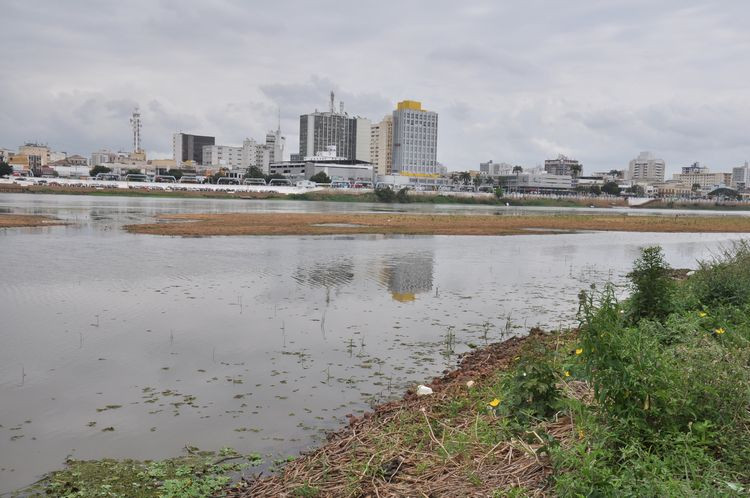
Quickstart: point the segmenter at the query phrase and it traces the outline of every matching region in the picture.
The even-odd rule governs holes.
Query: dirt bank
[[[750,232],[750,217],[644,216],[602,215],[456,215],[369,214],[279,213],[229,213],[225,214],[180,214],[160,216],[157,223],[129,225],[124,228],[132,233],[184,236],[242,235],[309,235],[346,234],[472,235],[505,235],[585,230],[652,232],[719,232],[742,233]]]
[[[559,341],[559,336],[549,336],[536,329],[526,338],[513,338],[464,355],[457,369],[427,384],[435,391],[433,395],[418,397],[412,389],[400,400],[384,404],[362,417],[349,416],[349,426],[330,435],[326,444],[286,465],[284,470],[272,476],[252,481],[243,481],[226,492],[229,497],[341,496],[490,496],[494,490],[520,488],[531,495],[542,494],[547,485],[547,478],[552,471],[547,457],[536,453],[541,444],[510,440],[488,445],[481,434],[498,421],[490,414],[478,414],[458,407],[472,398],[472,393],[482,396],[482,389],[492,382],[497,373],[507,370],[530,346]],[[561,417],[545,426],[546,431],[562,442],[574,436],[572,424],[567,417]],[[450,457],[445,451],[452,434],[465,434],[465,448],[450,447]],[[452,414],[444,412],[446,408],[455,407]],[[473,381],[474,385],[467,388],[467,381]]]
[[[36,227],[43,226],[47,226],[64,225],[65,223],[57,219],[44,216],[34,215],[0,214],[0,228]]]

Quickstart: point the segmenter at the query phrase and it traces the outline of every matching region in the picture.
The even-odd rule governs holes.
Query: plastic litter
[[[423,385],[419,385],[416,392],[417,396],[420,396],[429,395],[433,394],[433,390],[429,387]]]
[[[469,380],[466,384],[467,388],[472,388],[474,386],[475,382],[473,380]]]

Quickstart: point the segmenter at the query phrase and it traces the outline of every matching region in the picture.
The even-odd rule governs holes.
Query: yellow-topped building
[[[411,110],[422,111],[422,106],[421,102],[412,100],[405,100],[397,103],[397,110],[407,110],[405,109]]]

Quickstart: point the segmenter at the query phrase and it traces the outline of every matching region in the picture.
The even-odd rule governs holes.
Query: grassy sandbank
[[[183,236],[250,235],[319,235],[342,234],[398,234],[421,235],[506,235],[582,230],[654,232],[714,232],[743,233],[750,232],[750,217],[736,217],[585,215],[570,214],[550,215],[445,215],[314,213],[227,213],[223,214],[177,214],[160,216],[157,223],[128,225],[124,228],[132,233]]]
[[[0,214],[0,228],[8,228],[31,227],[65,225],[63,221],[53,218],[45,216],[37,215]]]

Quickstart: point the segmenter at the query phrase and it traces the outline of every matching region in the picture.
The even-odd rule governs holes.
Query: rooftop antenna
[[[342,101],[340,101],[340,113],[343,114],[344,114],[344,102]]]
[[[277,120],[278,118],[277,125],[277,133],[280,137],[280,107],[278,107],[277,110]]]
[[[133,142],[134,152],[137,153],[141,151],[141,130],[142,126],[141,121],[141,116],[137,105],[134,110],[131,118],[130,123],[132,127],[133,135]]]
[[[331,89],[330,96],[330,112],[333,113],[335,112],[334,95],[333,89],[332,91]]]

